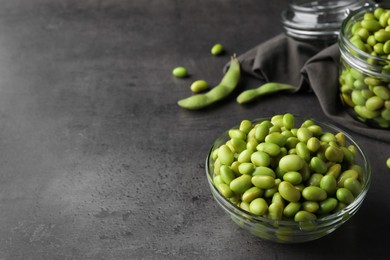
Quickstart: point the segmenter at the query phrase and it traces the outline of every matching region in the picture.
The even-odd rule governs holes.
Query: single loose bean
[[[284,208],[285,204],[285,202],[283,198],[280,194],[279,192],[276,192],[272,197],[271,203],[278,203],[283,206],[281,207]]]
[[[311,158],[310,163],[310,168],[314,171],[321,174],[325,174],[327,172],[328,168],[325,162],[317,156],[315,156]]]
[[[343,161],[344,157],[344,155],[343,151],[339,148],[335,146],[329,146],[325,151],[325,156],[329,161],[336,162],[338,163]]]
[[[270,157],[267,153],[261,151],[257,151],[253,153],[252,152],[251,158],[251,162],[256,166],[265,166],[265,167],[269,166],[271,162],[271,158]]]
[[[267,143],[263,142],[265,143],[260,143],[256,148],[257,150],[262,151],[270,155],[271,156],[277,156],[281,151],[281,150],[280,146],[274,143]]]
[[[307,200],[312,201],[319,201],[323,200],[327,198],[327,194],[325,190],[321,189],[320,187],[314,186],[308,186],[307,188],[306,186],[302,192],[302,196]]]
[[[223,145],[219,147],[218,152],[218,158],[221,164],[227,165],[229,166],[233,163],[234,159],[234,155],[233,153],[227,145]]]
[[[246,144],[247,144],[243,139],[237,138],[231,138],[230,142],[232,146],[234,149],[234,151],[239,153],[245,150],[246,148]]]
[[[265,137],[268,135],[270,126],[269,124],[260,124],[255,127],[255,133],[254,135],[257,141],[261,142],[265,141]]]
[[[216,56],[222,54],[224,52],[224,48],[222,44],[218,43],[214,45],[213,45],[210,51],[212,55]]]
[[[242,197],[242,201],[249,203],[255,199],[262,196],[264,192],[263,190],[257,187],[251,187],[243,193]]]
[[[289,218],[293,217],[301,208],[301,203],[297,202],[289,202],[286,206],[283,211],[283,215]]]
[[[274,202],[276,203],[271,203],[268,208],[268,218],[275,220],[281,220],[283,215],[283,207],[280,203]]]
[[[321,214],[327,214],[331,212],[337,207],[338,203],[337,199],[332,197],[330,197],[320,202],[319,203],[319,208],[318,213]]]
[[[220,183],[216,185],[217,188],[222,195],[227,198],[230,198],[234,196],[234,192],[231,189],[228,184],[222,183]]]
[[[329,196],[333,196],[335,193],[337,189],[337,182],[336,178],[332,175],[326,175],[322,177],[320,183],[320,188],[326,191],[327,195]]]
[[[354,197],[351,191],[346,188],[338,188],[336,192],[336,196],[339,201],[344,203],[348,205],[349,204],[353,202],[354,198]]]
[[[390,167],[390,157],[389,158],[388,157],[386,161],[386,165],[389,169]]]
[[[253,163],[247,162],[243,162],[238,165],[238,170],[240,174],[250,175],[255,169],[255,165]]]
[[[172,74],[176,77],[183,78],[188,76],[188,72],[186,68],[181,66],[179,67],[177,67],[172,70]]]
[[[191,85],[190,88],[192,92],[197,93],[201,92],[207,89],[209,86],[208,82],[204,80],[198,80],[194,81]]]
[[[278,145],[280,147],[284,146],[288,138],[279,132],[271,132],[273,133],[269,133],[265,138],[265,142],[268,143],[272,143]]]
[[[251,149],[246,149],[240,153],[237,159],[238,162],[242,163],[246,162],[250,162],[251,160],[251,155],[252,155],[254,151]]]
[[[178,105],[183,108],[193,110],[201,109],[209,106],[223,99],[229,95],[235,89],[238,84],[240,77],[240,66],[238,61],[236,57],[232,57],[229,68],[218,85],[213,88],[207,92],[203,94],[197,94],[184,99],[178,100]]]
[[[320,207],[318,202],[314,201],[306,201],[302,203],[302,210],[304,210],[308,212],[314,213],[318,211],[319,207]]]
[[[229,166],[225,165],[221,165],[220,170],[220,175],[224,183],[229,184],[230,184],[232,180],[234,180],[236,176]]]
[[[236,178],[231,182],[229,186],[231,190],[237,193],[241,194],[243,193],[252,186],[251,178],[253,178],[249,175],[244,174]]]
[[[242,120],[239,127],[239,130],[247,134],[253,129],[253,125],[251,121],[246,119],[247,120]]]
[[[299,142],[296,146],[296,154],[301,157],[304,161],[309,162],[311,157],[310,152],[306,145],[307,144],[303,142]]]
[[[355,198],[362,190],[362,186],[359,180],[355,178],[347,178],[344,182],[344,187],[351,191]]]
[[[293,171],[299,171],[304,165],[304,160],[300,157],[299,156],[294,154],[289,154],[291,155],[286,155],[281,158],[279,162],[279,165],[280,169],[286,172]]]
[[[278,190],[281,196],[286,200],[290,202],[297,202],[300,200],[301,196],[301,195],[300,191],[295,188],[292,184],[286,181],[282,181],[279,185]]]
[[[316,137],[312,137],[307,140],[307,144],[306,145],[310,152],[314,152],[313,153],[318,151],[318,150],[321,146],[319,139]]]
[[[252,174],[252,176],[261,175],[270,176],[274,178],[276,178],[276,175],[273,169],[269,168],[270,167],[259,166],[258,168],[257,166]]]
[[[269,189],[274,187],[275,185],[275,178],[271,176],[265,175],[256,175],[251,178],[251,180],[252,184],[257,187],[261,189]]]
[[[295,90],[296,88],[297,87],[291,85],[272,82],[268,82],[255,89],[251,89],[243,91],[236,99],[239,104],[243,104],[248,103],[262,96],[267,95],[278,92],[288,90]]]
[[[229,137],[232,138],[238,138],[243,140],[247,140],[246,139],[247,136],[245,132],[238,129],[230,129],[228,132]]]
[[[262,198],[257,198],[253,200],[252,200],[249,205],[249,211],[253,214],[260,216],[261,216],[267,213],[268,211],[268,205],[266,201]]]
[[[293,185],[297,185],[301,183],[302,181],[302,176],[299,172],[291,171],[293,172],[288,172],[283,175],[283,180],[286,181],[290,182]]]
[[[295,214],[294,219],[297,222],[302,222],[316,220],[317,218],[315,214],[302,210],[300,210]]]

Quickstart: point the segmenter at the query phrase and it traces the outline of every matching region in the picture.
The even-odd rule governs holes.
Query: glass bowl
[[[324,132],[336,133],[340,132],[345,135],[346,146],[352,145],[356,148],[355,163],[361,166],[362,172],[362,187],[361,191],[349,205],[331,214],[312,220],[297,222],[293,220],[275,220],[265,217],[255,215],[239,207],[237,202],[233,203],[222,195],[215,185],[213,179],[215,175],[213,153],[217,148],[224,144],[230,139],[228,131],[226,131],[215,140],[207,156],[206,163],[206,175],[213,197],[217,203],[230,217],[237,225],[254,235],[263,239],[279,243],[299,243],[306,242],[318,239],[334,231],[347,221],[358,211],[366,196],[371,180],[371,168],[366,155],[352,137],[340,129],[328,123],[319,122],[313,119],[310,119],[317,125],[321,127]],[[271,120],[272,116],[256,119],[251,121],[253,125],[267,120]],[[306,121],[307,119],[299,116],[295,116],[295,125]],[[236,126],[231,129],[238,129],[240,126]]]

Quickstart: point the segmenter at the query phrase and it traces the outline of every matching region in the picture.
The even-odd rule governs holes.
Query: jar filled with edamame
[[[390,9],[386,9],[375,5],[369,5],[351,13],[343,22],[339,37],[339,46],[341,57],[341,66],[339,75],[340,93],[340,98],[350,114],[356,119],[374,128],[390,129]]]
[[[347,16],[349,11],[358,9],[364,5],[367,1],[357,0],[314,0],[290,0],[289,3],[288,8],[282,12],[282,20],[283,26],[287,35],[297,40],[308,41],[328,45],[336,42],[338,37],[342,22]]]

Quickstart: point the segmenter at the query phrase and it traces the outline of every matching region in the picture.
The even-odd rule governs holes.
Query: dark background
[[[183,110],[176,105],[177,100],[190,95],[189,84],[200,77],[215,85],[221,79],[223,67],[233,53],[241,54],[283,31],[280,20],[280,12],[287,7],[287,1],[221,0],[196,0],[186,1],[164,0],[104,0],[58,0],[0,0],[0,259],[282,259],[383,259],[388,252],[390,180],[390,173],[384,164],[390,153],[388,144],[356,134],[351,133],[367,153],[371,163],[373,175],[371,188],[360,211],[337,231],[317,241],[293,245],[282,245],[262,240],[238,228],[212,199],[205,176],[205,158],[212,142],[220,133],[243,120],[288,112],[304,115],[329,122],[313,94],[276,94],[246,107],[235,103],[236,93],[213,108],[195,112]],[[170,72],[177,66],[187,66],[191,75],[185,79],[174,78]],[[219,41],[228,50],[225,55],[217,57],[209,55],[211,46]],[[251,80],[240,85],[237,91],[258,86],[258,82]]]

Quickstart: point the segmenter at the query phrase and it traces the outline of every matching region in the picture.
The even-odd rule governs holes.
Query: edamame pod
[[[220,83],[216,86],[207,92],[203,94],[197,94],[184,99],[178,100],[178,105],[183,108],[191,110],[196,110],[204,108],[209,106],[227,97],[235,89],[238,84],[240,77],[240,65],[236,57],[232,56],[229,68],[223,77]]]
[[[244,91],[238,96],[236,100],[240,104],[248,103],[262,96],[281,91],[286,90],[295,90],[296,88],[297,87],[288,84],[284,84],[272,82],[268,82],[255,89],[252,89]]]

